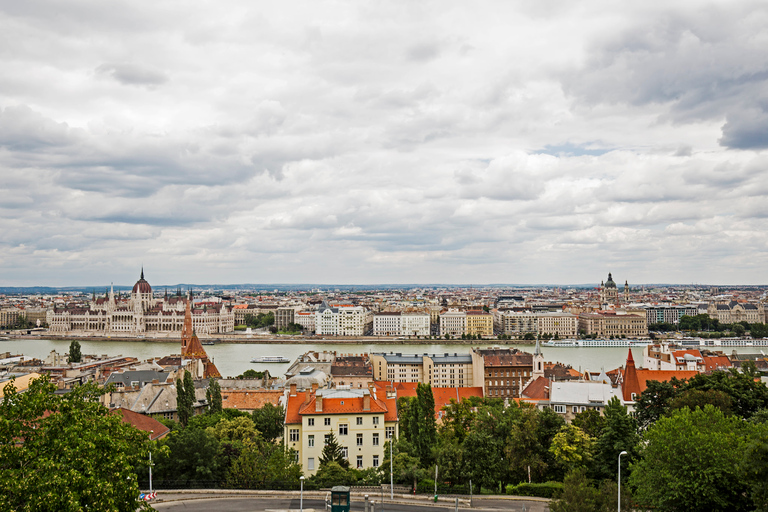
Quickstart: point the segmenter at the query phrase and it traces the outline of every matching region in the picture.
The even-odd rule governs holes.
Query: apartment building
[[[373,336],[400,336],[402,331],[402,316],[400,312],[382,312],[373,314]]]
[[[635,338],[644,338],[648,336],[647,318],[644,310],[611,310],[607,311],[599,311],[591,313],[581,313],[578,318],[579,325],[579,329],[584,331],[588,335],[600,338],[618,337]]]
[[[482,371],[479,376],[474,370],[473,360],[471,354],[418,354],[382,353],[370,355],[374,381],[427,383],[435,387],[451,387],[480,386],[475,381],[481,377]]]
[[[493,316],[488,312],[481,310],[472,310],[466,312],[466,333],[471,335],[484,336],[493,336]]]
[[[315,332],[319,335],[362,336],[372,330],[373,324],[373,314],[368,310],[360,306],[342,305],[331,307],[324,300],[315,314]]]
[[[431,333],[431,319],[429,314],[425,313],[416,313],[406,312],[401,315],[401,335],[406,336],[429,336]]]
[[[483,386],[485,396],[503,398],[519,398],[522,392],[531,380],[544,375],[544,362],[538,345],[534,355],[517,349],[501,348],[473,349],[471,355],[475,372],[482,376],[478,384]]]
[[[460,311],[456,309],[450,309],[439,315],[440,331],[440,335],[443,336],[447,334],[454,337],[466,334],[467,320],[467,315],[465,311]]]
[[[694,316],[699,313],[697,305],[655,305],[645,305],[641,307],[646,311],[647,324],[662,323],[669,323],[677,325],[682,316]]]
[[[578,317],[572,313],[549,312],[534,312],[494,311],[494,319],[496,326],[503,334],[517,336],[529,333],[548,333],[553,335],[557,334],[561,338],[574,338],[578,333]]]
[[[296,450],[305,475],[314,475],[319,467],[319,461],[323,448],[332,432],[335,436],[351,466],[360,469],[380,467],[384,457],[384,444],[386,440],[398,435],[398,423],[395,393],[389,395],[371,385],[366,389],[316,389],[299,393],[292,387],[287,397],[284,436],[286,446]]]

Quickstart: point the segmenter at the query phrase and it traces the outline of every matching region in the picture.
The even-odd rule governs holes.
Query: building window
[[[356,420],[356,425],[362,425],[363,423],[363,417],[357,417]]]
[[[342,447],[341,449],[342,453],[342,457],[345,459],[348,459],[348,448],[346,447]]]
[[[373,446],[379,446],[379,434],[377,433],[373,433],[372,442]]]
[[[554,405],[553,408],[556,413],[560,413],[563,414],[566,412],[566,408],[565,405]]]
[[[314,447],[314,435],[309,435],[308,438],[308,447]]]
[[[309,471],[313,471],[314,469],[314,458],[311,457],[307,459],[307,468]]]
[[[393,426],[387,426],[385,429],[385,435],[387,439],[391,439],[394,435],[395,427]]]
[[[363,444],[363,434],[361,433],[357,433],[356,436],[356,445],[358,446],[362,446]]]
[[[577,406],[572,406],[572,413],[574,413],[575,414],[579,412],[579,407]]]
[[[299,429],[290,429],[289,434],[289,438],[290,442],[298,442],[299,440]]]
[[[379,465],[379,457],[378,455],[374,455],[373,458],[373,467],[378,467]]]
[[[314,426],[314,423],[315,419],[313,418],[308,418],[307,422],[308,426]]]
[[[324,437],[324,445],[327,445],[330,439],[331,434],[325,434]]]
[[[371,419],[373,419],[373,423],[374,425],[378,425],[379,423],[379,417],[377,416],[375,416]]]
[[[356,459],[356,468],[360,469],[363,468],[363,456],[358,455]]]
[[[348,424],[339,424],[339,431],[338,429],[339,435],[347,435],[348,433]]]
[[[331,418],[324,418],[324,426],[330,426],[331,424]]]

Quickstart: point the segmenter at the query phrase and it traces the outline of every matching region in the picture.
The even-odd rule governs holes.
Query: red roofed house
[[[684,379],[689,379],[701,372],[694,370],[656,370],[636,368],[631,349],[629,349],[628,356],[625,369],[620,370],[620,384],[622,388],[623,399],[631,407],[631,405],[647,387],[647,381],[653,381],[665,382],[673,379],[671,378]]]
[[[313,385],[310,391],[298,392],[292,384],[287,398],[284,437],[287,447],[297,450],[299,463],[303,466],[304,475],[313,475],[317,470],[325,439],[333,432],[352,466],[360,469],[380,466],[384,456],[383,448],[385,440],[397,434],[398,422],[395,393],[389,395],[371,384],[365,389],[317,389],[317,385]]]
[[[119,414],[124,422],[128,423],[136,428],[145,432],[149,435],[149,440],[156,440],[161,439],[169,433],[170,429],[154,418],[146,415],[134,412],[129,409],[120,407],[109,411],[110,414]]]
[[[451,400],[459,402],[463,399],[473,397],[484,397],[482,385],[475,387],[431,387],[435,404],[435,415],[437,420],[440,421],[444,415],[443,408],[449,405]],[[391,383],[384,381],[379,381],[375,383],[378,389],[387,389],[395,391],[397,398],[404,397],[417,397],[416,389],[419,383]]]

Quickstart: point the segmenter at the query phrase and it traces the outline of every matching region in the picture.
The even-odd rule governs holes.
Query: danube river
[[[312,344],[262,344],[222,343],[204,347],[213,360],[223,376],[236,376],[251,368],[257,370],[268,369],[273,376],[282,376],[291,363],[278,364],[270,363],[249,363],[252,358],[262,356],[283,356],[293,360],[307,351],[334,351],[338,354],[384,352],[394,352],[407,354],[422,353],[468,353],[472,346],[464,344],[417,344],[411,345],[367,344],[363,341],[359,344]],[[628,352],[626,347],[541,347],[545,360],[569,364],[576,369],[596,371],[613,369],[625,364]],[[133,356],[140,360],[180,353],[180,345],[178,341],[168,343],[139,341],[92,341],[80,340],[82,353],[113,356]],[[31,339],[14,339],[0,342],[0,353],[7,352],[43,359],[53,350],[62,353],[68,352],[70,342],[63,340]],[[527,344],[493,344],[487,342],[475,345],[484,348],[490,346],[511,347],[533,353],[534,346]],[[733,350],[740,352],[759,352],[759,347],[722,348],[728,355]],[[643,358],[643,347],[634,347],[632,353],[639,367]]]

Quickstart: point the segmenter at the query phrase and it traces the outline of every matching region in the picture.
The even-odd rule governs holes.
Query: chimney
[[[366,411],[370,411],[371,409],[371,395],[369,392],[368,394],[364,394],[363,401],[363,410]]]
[[[307,405],[310,401],[312,396],[314,393],[310,393],[309,391],[305,391],[304,394],[305,398],[304,399],[303,405]]]
[[[317,395],[316,398],[316,403],[315,412],[322,412],[323,410],[323,399],[321,395]]]
[[[311,388],[313,393],[316,392],[319,386],[317,382],[313,382],[311,385]]]
[[[290,386],[290,396],[293,397],[297,396],[297,385],[294,383],[293,382]]]

